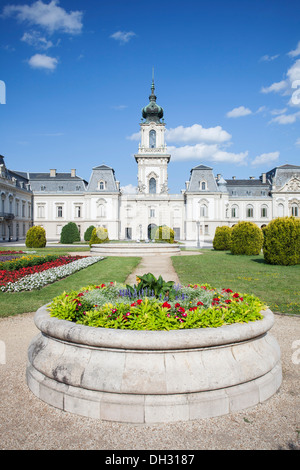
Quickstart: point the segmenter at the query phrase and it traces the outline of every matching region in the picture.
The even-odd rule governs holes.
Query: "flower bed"
[[[16,271],[0,271],[0,283],[2,283],[1,290],[4,292],[15,292],[40,288],[59,279],[66,277],[103,259],[102,257],[65,256],[67,257],[60,257],[53,261],[44,263],[33,267],[22,268]]]
[[[88,286],[78,291],[65,292],[53,300],[49,307],[51,316],[89,326],[106,328],[140,330],[166,330],[217,327],[235,323],[245,323],[262,319],[261,311],[267,307],[257,298],[250,294],[241,295],[229,289],[216,289],[206,285],[192,285],[171,287],[167,285],[165,292],[153,289],[127,286],[111,282],[112,283]]]

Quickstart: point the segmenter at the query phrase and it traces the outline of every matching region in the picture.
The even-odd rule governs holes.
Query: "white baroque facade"
[[[278,216],[300,216],[300,166],[292,165],[284,165],[275,168],[257,178],[239,179],[234,178],[225,180],[220,174],[214,175],[212,168],[200,164],[190,170],[190,177],[180,194],[170,194],[168,187],[168,166],[171,159],[165,141],[165,125],[163,117],[163,110],[156,102],[154,83],[152,83],[149,103],[142,111],[142,120],[140,124],[141,138],[135,158],[137,165],[137,194],[123,194],[120,188],[120,182],[116,180],[114,169],[106,165],[93,167],[89,182],[76,175],[76,170],[72,169],[69,173],[60,173],[53,169],[48,173],[13,171],[7,170],[2,156],[2,171],[0,180],[2,204],[2,212],[0,234],[5,239],[25,238],[26,231],[32,224],[44,226],[48,240],[59,240],[62,227],[70,221],[75,222],[79,228],[82,239],[85,231],[90,225],[106,227],[111,240],[138,239],[151,239],[157,226],[166,225],[174,229],[176,239],[187,243],[200,245],[213,239],[216,227],[222,225],[234,226],[238,221],[249,220],[262,227]]]

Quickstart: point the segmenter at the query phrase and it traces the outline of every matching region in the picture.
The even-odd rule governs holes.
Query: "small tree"
[[[25,245],[26,243],[26,247],[31,248],[42,248],[46,246],[46,233],[44,228],[39,226],[33,226],[27,231]]]
[[[86,230],[84,234],[84,240],[86,241],[90,241],[92,234],[92,232],[95,227],[92,225],[90,226],[86,229]]]
[[[175,235],[174,230],[173,230],[169,227],[165,225],[158,227],[155,234],[155,240],[157,241],[161,241],[169,243],[174,243],[174,239]]]
[[[240,254],[251,255],[256,255],[260,254],[262,248],[263,242],[263,234],[261,229],[255,224],[251,222],[242,221],[237,223],[236,225],[232,227],[231,238],[231,253],[236,255]]]
[[[265,261],[270,264],[279,265],[291,265],[300,264],[300,220],[293,217],[282,217],[272,220],[263,230],[264,235],[263,252]]]
[[[232,229],[228,226],[220,226],[216,228],[216,230],[215,235],[213,241],[213,248],[216,250],[230,250],[231,236],[231,231]]]
[[[80,236],[79,231],[77,225],[73,222],[69,222],[69,223],[65,225],[62,229],[60,239],[60,243],[65,244],[72,244],[73,242],[80,241]]]
[[[107,229],[103,227],[99,227],[93,229],[91,237],[89,242],[90,246],[93,244],[97,244],[104,243],[109,241]]]

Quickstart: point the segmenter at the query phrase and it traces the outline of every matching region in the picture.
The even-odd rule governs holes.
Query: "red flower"
[[[182,307],[180,307],[179,309],[178,307],[178,312],[184,313],[185,311],[186,310]]]
[[[138,306],[139,305],[144,301],[142,299],[138,299],[137,302]]]
[[[167,308],[170,309],[171,307],[172,306],[168,303],[166,302],[165,301],[162,305],[163,308]]]
[[[175,305],[175,309],[176,308],[180,307],[180,303],[176,303]]]
[[[228,304],[232,302],[231,301],[230,299],[226,299],[225,302],[226,303]]]
[[[103,284],[101,284],[101,288],[105,287],[106,286],[103,282]]]
[[[198,302],[197,303],[198,307],[200,305],[205,305],[200,301]]]
[[[236,294],[233,294],[234,299],[235,298],[239,298],[239,294],[238,293],[234,293]]]
[[[134,303],[131,304],[131,307],[137,306],[136,305],[135,301]]]
[[[230,289],[223,289],[224,292],[230,293],[234,292]]]
[[[195,307],[191,307],[190,306],[189,311],[193,311],[197,309],[196,305]]]

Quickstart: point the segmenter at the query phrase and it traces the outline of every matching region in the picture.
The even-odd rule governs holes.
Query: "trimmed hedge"
[[[164,225],[158,227],[155,234],[155,241],[161,241],[166,242],[171,244],[174,243],[174,239],[175,235],[174,230],[173,230],[169,227]]]
[[[293,265],[300,264],[300,220],[293,217],[281,217],[273,220],[263,229],[264,238],[263,251],[265,261],[270,264],[283,265]]]
[[[216,228],[215,235],[213,241],[213,248],[216,250],[230,250],[231,240],[231,231],[232,231],[231,227],[227,226],[219,226]]]
[[[44,228],[39,226],[33,226],[27,231],[25,243],[27,248],[42,248],[46,246],[46,233]]]
[[[243,254],[244,255],[256,255],[260,254],[263,244],[263,235],[262,231],[255,223],[243,221],[238,223],[232,227],[231,238],[231,245],[230,249],[232,254],[237,255]]]
[[[93,229],[91,237],[89,242],[90,246],[93,244],[97,244],[104,243],[109,241],[107,229],[103,227],[99,227]]]
[[[95,227],[92,225],[90,226],[86,229],[86,230],[84,234],[84,240],[86,241],[90,241],[92,234],[92,232]]]
[[[65,225],[62,229],[60,239],[60,243],[65,244],[72,244],[73,242],[80,241],[80,236],[79,231],[77,225],[73,222],[69,222],[69,223]]]

